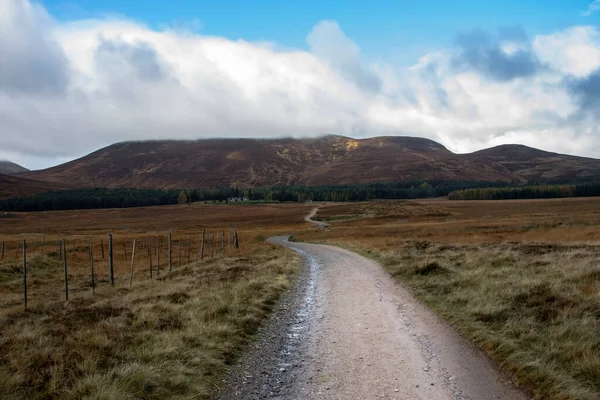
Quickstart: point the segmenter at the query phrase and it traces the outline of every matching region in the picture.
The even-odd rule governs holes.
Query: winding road
[[[234,373],[222,398],[253,399],[429,399],[433,400],[452,399],[527,399],[525,395],[511,386],[490,360],[426,307],[422,305],[402,286],[397,283],[376,263],[350,251],[331,246],[288,242],[286,237],[276,237],[270,241],[290,248],[305,256],[307,270],[283,308],[276,312],[262,338]]]

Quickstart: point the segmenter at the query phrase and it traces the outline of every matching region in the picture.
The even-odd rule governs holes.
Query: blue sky
[[[252,41],[268,41],[295,48],[306,48],[306,35],[319,20],[336,20],[344,31],[367,55],[377,58],[394,59],[403,63],[412,63],[425,52],[446,47],[452,43],[457,33],[478,28],[485,29],[507,26],[522,26],[529,35],[553,32],[573,25],[596,24],[600,21],[600,13],[583,16],[592,0],[348,0],[306,0],[302,1],[264,0],[245,1],[237,0],[202,1],[182,0],[161,1],[141,0],[83,0],[79,1],[57,0],[45,0],[41,2],[53,16],[61,20],[118,16],[135,19],[154,29],[160,29],[167,25],[183,24],[198,27],[199,33]]]

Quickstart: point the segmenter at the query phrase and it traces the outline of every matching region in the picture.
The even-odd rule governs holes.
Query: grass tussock
[[[415,274],[424,276],[429,275],[447,273],[448,271],[447,269],[441,266],[438,262],[434,261],[435,262],[430,262],[423,265],[416,266],[414,269]]]
[[[81,294],[67,304],[61,301],[37,302],[25,313],[21,307],[7,305],[0,312],[0,399],[167,399],[210,398],[225,371],[236,359],[240,351],[251,339],[282,293],[287,290],[300,262],[298,255],[263,243],[254,245],[243,253],[177,268],[167,277],[163,276],[159,281],[141,281],[131,288],[103,289],[94,296]],[[0,263],[0,286],[18,285],[22,282],[21,267],[17,260]],[[38,280],[50,279],[45,271],[50,271],[54,277],[59,266],[55,260],[40,257],[31,259],[31,275]]]

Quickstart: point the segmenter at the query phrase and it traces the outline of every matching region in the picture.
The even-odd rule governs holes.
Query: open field
[[[265,237],[303,225],[304,205],[222,205],[193,205],[132,209],[29,213],[1,215],[1,239],[6,243],[5,259],[0,262],[0,397],[4,399],[86,398],[100,399],[153,398],[210,398],[225,371],[252,337],[281,294],[287,290],[299,267],[300,258],[292,252],[264,243]],[[167,254],[166,235],[172,228],[174,241],[195,237],[189,264],[185,247],[180,266],[178,246],[173,249],[173,271],[169,274],[166,267]],[[15,247],[24,239],[28,242],[28,312],[23,311],[21,258]],[[115,288],[108,285],[107,260],[101,258],[100,239],[108,252],[106,234],[109,230],[114,235],[115,269]],[[67,240],[70,299],[64,302],[62,262],[56,253],[56,239]],[[207,247],[204,262],[197,261],[201,228],[217,234],[217,245],[212,258]],[[219,235],[230,228],[239,231],[240,249],[228,248],[222,256]],[[93,296],[90,285],[88,236],[93,238],[97,290]],[[131,245],[134,238],[138,241],[133,287],[129,288]],[[157,276],[156,239],[162,236],[161,255],[161,276]],[[148,239],[152,239],[153,279],[149,277]],[[44,255],[41,255],[41,233],[44,233]],[[126,241],[129,254],[126,259],[122,245]]]
[[[181,205],[133,208],[35,212],[0,214],[1,230],[0,234],[45,233],[67,233],[71,232],[84,235],[91,233],[123,232],[132,231],[136,232],[176,230],[197,232],[199,228],[220,228],[235,227],[240,230],[281,227],[296,223],[310,208],[302,204],[259,204],[253,205],[237,204],[221,205],[196,203],[192,205]]]
[[[125,209],[29,213],[0,215],[0,239],[6,242],[5,259],[0,262],[0,397],[12,399],[31,398],[210,398],[222,376],[293,279],[300,263],[299,256],[263,242],[269,236],[293,232],[297,240],[338,244],[378,260],[392,274],[487,353],[523,387],[538,399],[597,399],[600,393],[600,199],[578,199],[449,202],[444,200],[339,204],[192,205]],[[239,231],[240,249],[218,254],[196,263],[200,229],[217,234],[232,229]],[[25,238],[30,249],[29,312],[23,312],[21,261],[15,247]],[[67,239],[71,297],[68,303],[63,300],[61,263],[55,253],[57,239]],[[115,235],[115,289],[108,286],[107,263],[100,256],[100,240],[106,241],[108,231]],[[177,245],[173,251],[174,264],[172,274],[166,274],[166,236],[171,229],[174,240],[192,240],[190,263],[184,246],[181,267]],[[121,243],[130,246],[134,238],[144,246],[136,255],[134,285],[129,289],[129,263]],[[152,239],[152,258],[156,268],[156,238],[161,237],[161,276],[149,278],[147,240]],[[93,238],[98,289],[93,296],[89,284],[88,237]],[[302,220],[316,206],[321,207],[314,218],[329,221],[329,227],[320,230]],[[37,254],[44,233],[45,258]]]
[[[409,286],[415,295],[437,311],[500,364],[519,384],[538,399],[597,399],[600,395],[600,199],[585,199],[449,202],[442,200],[421,201],[420,206],[381,202],[376,205],[377,213],[372,213],[373,204],[324,205],[316,215],[331,222],[327,229],[315,229],[296,234],[295,240],[337,244],[376,259],[394,276]],[[399,213],[401,209],[415,211]]]

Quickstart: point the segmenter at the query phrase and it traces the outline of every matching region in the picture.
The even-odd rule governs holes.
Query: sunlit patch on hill
[[[346,149],[347,151],[351,151],[357,149],[359,146],[359,142],[354,140],[348,140],[346,145]]]
[[[242,161],[246,158],[244,154],[240,151],[235,151],[228,154],[227,154],[226,158],[229,160],[238,160]]]

